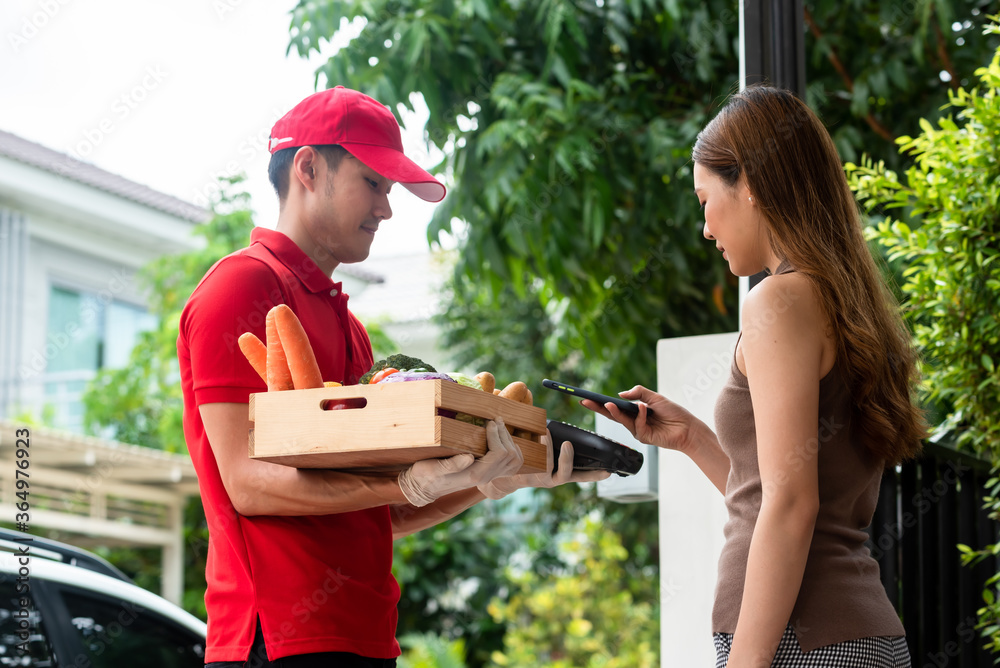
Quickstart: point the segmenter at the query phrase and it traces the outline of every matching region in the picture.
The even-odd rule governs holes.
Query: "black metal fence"
[[[883,478],[879,503],[870,530],[869,546],[880,565],[883,583],[890,598],[903,620],[914,668],[964,668],[993,666],[995,657],[983,648],[975,612],[983,605],[982,591],[986,580],[998,571],[998,561],[992,558],[974,567],[962,566],[957,545],[962,543],[978,549],[1000,541],[999,524],[990,519],[983,507],[986,481],[990,478],[990,466],[988,462],[939,444],[927,443],[920,459],[887,472]]]

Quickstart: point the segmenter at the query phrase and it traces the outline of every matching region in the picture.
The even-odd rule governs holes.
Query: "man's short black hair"
[[[295,155],[300,147],[293,147],[280,150],[272,154],[268,168],[269,179],[277,194],[280,201],[284,201],[288,194],[290,169]],[[339,169],[340,162],[349,152],[340,145],[318,145],[312,147],[323,157],[330,169],[335,172]]]

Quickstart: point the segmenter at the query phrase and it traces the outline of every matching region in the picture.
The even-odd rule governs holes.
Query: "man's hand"
[[[513,442],[500,417],[486,424],[488,452],[477,461],[472,454],[463,454],[444,459],[434,459],[418,461],[399,475],[399,486],[409,503],[414,506],[421,507],[451,493],[485,484],[497,477],[507,477],[518,471],[523,463],[523,456],[520,450]]]
[[[574,450],[571,441],[562,442],[557,472],[553,474],[553,451],[550,434],[547,433],[543,440],[547,447],[546,472],[521,474],[495,478],[477,486],[486,497],[493,499],[500,499],[519,489],[531,487],[538,488],[550,488],[569,482],[585,482],[602,480],[611,476],[609,471],[573,471]],[[505,429],[500,437],[510,439]]]

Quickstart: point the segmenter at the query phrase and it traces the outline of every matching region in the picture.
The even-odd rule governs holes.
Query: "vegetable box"
[[[546,466],[546,446],[540,440],[546,432],[546,410],[445,380],[424,380],[416,382],[386,383],[257,393],[251,396],[249,407],[251,423],[249,453],[251,458],[302,468],[347,469],[391,472],[400,470],[421,459],[446,457],[468,452],[481,457],[487,450],[485,428],[451,417],[457,413],[487,419],[501,417],[509,430],[518,433],[512,439],[521,449],[525,460],[521,472],[542,472]]]

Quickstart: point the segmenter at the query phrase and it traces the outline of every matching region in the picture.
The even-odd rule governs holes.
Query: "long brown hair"
[[[864,239],[858,204],[849,188],[837,150],[824,126],[808,106],[789,92],[764,85],[754,85],[735,95],[697,137],[692,159],[718,176],[732,188],[743,178],[762,215],[771,247],[796,270],[811,278],[823,308],[833,326],[838,362],[848,373],[855,410],[853,423],[866,447],[890,465],[918,454],[927,429],[922,414],[911,397],[917,379],[916,358],[909,331]]]

